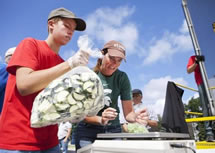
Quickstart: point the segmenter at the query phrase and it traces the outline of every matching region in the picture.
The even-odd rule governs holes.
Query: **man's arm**
[[[64,139],[64,142],[66,142],[69,138],[71,134],[72,130],[72,128],[69,128],[66,136]]]
[[[132,101],[130,100],[126,100],[128,101],[122,101],[122,105],[123,111],[126,121],[130,122],[131,123],[138,122],[138,123],[147,125],[148,123],[148,113],[146,108],[144,108],[136,112],[135,113],[133,108]]]
[[[198,64],[197,63],[193,63],[192,65],[187,68],[187,73],[189,74],[193,72],[194,72],[195,69]]]
[[[131,123],[136,122],[136,117],[137,117],[133,109],[132,102],[133,101],[129,100],[127,101],[122,101],[122,103],[123,113],[126,120],[127,121]]]
[[[102,125],[102,117],[100,116],[93,116],[89,117],[85,117],[84,121],[87,123],[98,125]]]
[[[17,88],[19,92],[22,96],[25,96],[39,91],[43,89],[52,81],[70,70],[71,70],[71,68],[68,63],[69,62],[64,62],[60,64],[48,69],[43,70],[35,71],[33,69],[25,67],[18,67],[16,71],[16,82]]]
[[[117,117],[118,113],[117,114],[116,109],[110,107],[106,109],[102,112],[102,116],[97,116],[85,117],[84,121],[87,123],[89,123],[99,125],[104,125],[109,124],[107,123],[111,120],[113,120]]]

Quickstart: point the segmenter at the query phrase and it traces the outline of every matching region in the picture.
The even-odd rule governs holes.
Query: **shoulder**
[[[128,75],[124,72],[120,70],[118,70],[116,71],[117,75],[116,73],[117,77],[115,78],[118,82],[121,89],[122,87],[122,90],[128,89],[125,91],[129,90],[130,93],[131,88],[130,81]]]
[[[39,46],[43,46],[44,42],[44,40],[40,40],[30,37],[28,37],[24,39],[19,43],[20,44],[16,47],[19,48],[19,46],[24,47],[24,46],[29,47],[33,47],[37,48]]]
[[[8,65],[7,70],[10,73],[15,74],[16,72],[16,68],[19,66],[28,67],[34,69],[38,66],[37,63],[38,49],[37,50],[38,43],[36,42],[40,41],[33,38],[29,37],[24,39],[18,44],[18,45],[15,52],[14,53]]]
[[[36,41],[36,39],[31,37],[27,37],[24,39],[23,40]]]
[[[19,50],[15,52],[23,52],[21,51],[26,52],[26,50],[29,50],[29,46],[31,48],[36,47],[39,41],[40,40],[35,39],[31,37],[26,37],[28,38],[23,39],[18,45],[16,49],[17,50]]]
[[[129,82],[130,82],[130,81],[127,74],[124,72],[120,70],[116,70],[113,75],[113,77],[112,75],[113,79],[121,84],[127,83],[126,84]]]
[[[188,63],[187,64],[187,68],[193,64],[195,60],[195,56],[191,56],[189,59]]]
[[[36,39],[31,37],[28,37],[24,39],[20,42],[35,42],[40,41]]]
[[[192,57],[191,55],[189,59],[191,60],[194,60],[196,56],[194,54]]]
[[[69,128],[72,128],[72,124],[70,122],[66,122],[66,126]]]
[[[128,78],[128,75],[124,72],[118,69],[117,69],[115,73],[116,76],[120,77],[124,77]]]

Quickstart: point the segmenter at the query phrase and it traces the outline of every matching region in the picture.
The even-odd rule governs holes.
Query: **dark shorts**
[[[122,130],[120,125],[112,126],[113,125],[104,126],[89,124],[84,122],[80,122],[76,128],[75,132],[76,132],[75,142],[76,150],[81,148],[82,147],[92,143],[97,139],[97,134],[102,133],[120,133]],[[83,141],[83,145],[82,143]]]

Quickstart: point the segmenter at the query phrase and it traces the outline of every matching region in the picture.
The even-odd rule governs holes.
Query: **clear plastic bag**
[[[86,52],[91,56],[89,57],[98,58],[103,58],[103,56],[101,52],[98,48],[93,48],[93,44],[94,45],[92,40],[87,36],[89,35],[83,35],[81,36],[80,36],[77,42],[77,44],[79,48],[79,50],[82,50]]]
[[[91,70],[87,67],[83,66],[80,66],[73,69],[67,73],[57,79],[53,81],[42,91],[38,94],[34,101],[32,110],[31,121],[31,127],[42,127],[50,125],[59,123],[63,121],[69,121],[73,123],[78,122],[82,120],[87,116],[95,116],[104,106],[104,96],[102,83],[99,77]]]

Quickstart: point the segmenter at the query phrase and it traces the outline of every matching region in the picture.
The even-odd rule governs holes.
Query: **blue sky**
[[[156,0],[92,0],[88,1],[84,0],[38,0],[34,1],[26,0],[2,0],[0,6],[0,13],[1,23],[0,34],[1,38],[0,45],[0,61],[3,62],[4,58],[4,53],[8,48],[16,46],[23,39],[27,37],[32,37],[43,40],[47,38],[47,16],[51,10],[60,7],[64,7],[72,11],[78,16],[83,18],[87,23],[87,28],[85,32],[76,32],[73,37],[71,42],[67,45],[61,48],[60,55],[66,60],[78,50],[77,43],[79,36],[87,34],[94,44],[94,48],[102,48],[105,42],[114,39],[120,41],[126,46],[127,52],[127,62],[121,64],[120,69],[126,72],[129,77],[133,88],[140,88],[143,92],[143,102],[150,107],[157,113],[162,114],[166,91],[167,81],[172,81],[192,88],[197,89],[194,79],[193,74],[186,74],[186,67],[189,57],[194,54],[193,46],[190,38],[181,4],[181,0],[166,0],[164,1]],[[197,93],[184,89],[183,102],[186,103],[189,98]],[[93,67],[97,61],[92,57],[90,60],[89,67]]]

